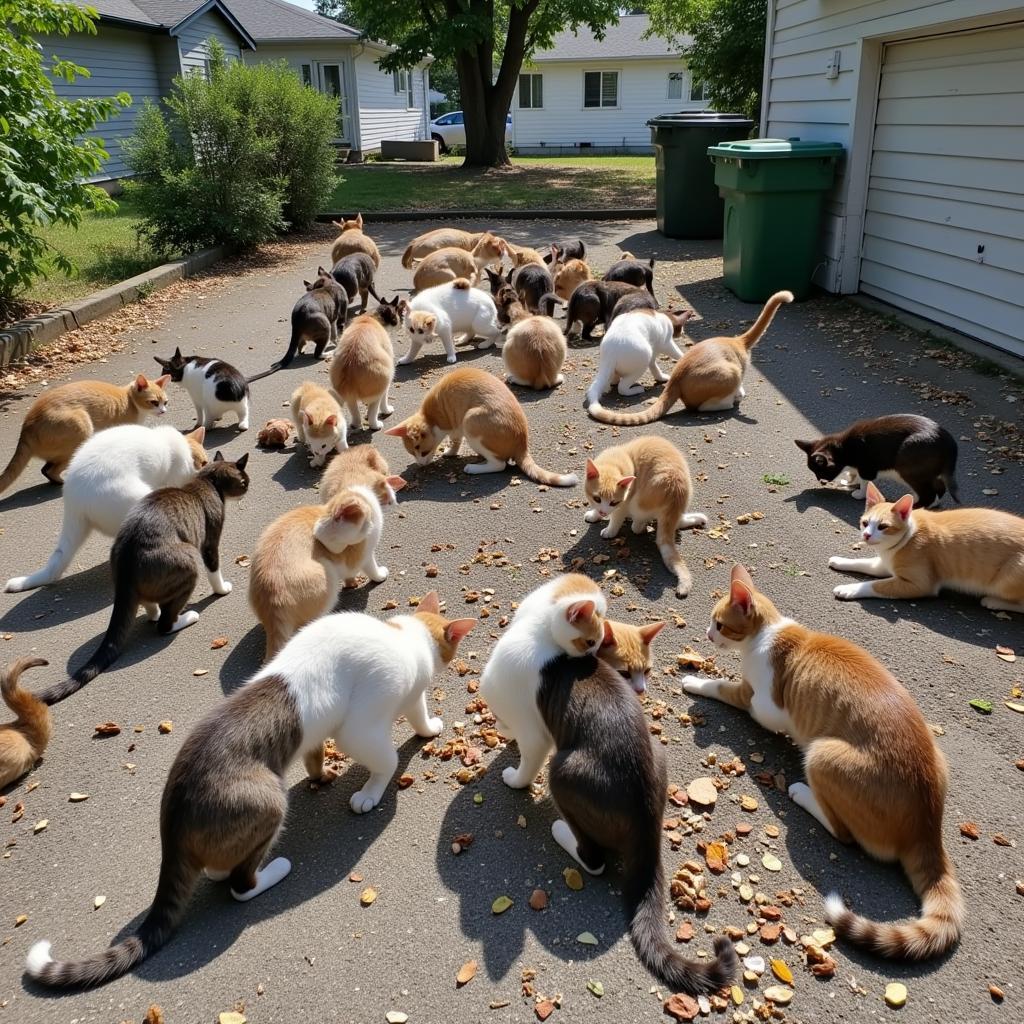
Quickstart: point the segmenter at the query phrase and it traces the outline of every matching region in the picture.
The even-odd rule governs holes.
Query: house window
[[[312,73],[310,64],[302,64],[300,69],[301,73],[301,81],[306,86],[312,86]]]
[[[539,74],[520,74],[519,79],[519,107],[523,109],[539,109],[543,107],[543,76]]]
[[[584,108],[618,107],[618,95],[619,75],[618,71],[586,71],[584,75]]]
[[[683,80],[684,76],[682,72],[675,72],[668,75],[667,92],[667,98],[671,100],[682,100],[683,96]]]
[[[396,95],[404,94],[406,99],[406,106],[410,108],[414,106],[413,99],[413,77],[410,70],[400,70],[393,73],[394,91]]]
[[[703,102],[707,100],[706,89],[704,82],[691,78],[689,94],[689,98],[691,102]]]

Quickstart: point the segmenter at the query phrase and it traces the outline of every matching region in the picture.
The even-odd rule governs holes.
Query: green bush
[[[47,260],[69,275],[74,269],[66,256],[48,245],[40,231],[53,224],[78,225],[85,210],[112,210],[116,206],[101,188],[83,183],[82,179],[98,173],[107,154],[99,140],[87,136],[94,126],[131,102],[127,93],[108,99],[60,100],[48,73],[70,82],[89,71],[65,60],[47,61],[35,35],[48,33],[66,36],[73,32],[95,32],[95,12],[52,0],[0,0],[0,267],[0,306],[6,303],[44,273]]]
[[[251,66],[228,61],[216,41],[211,41],[210,78],[196,75],[175,79],[171,96],[164,101],[168,116],[150,104],[141,112],[133,138],[126,145],[127,160],[138,178],[128,186],[140,205],[145,235],[158,251],[184,251],[224,243],[247,247],[268,239],[288,227],[308,225],[335,187],[333,138],[337,135],[337,102],[302,85],[285,63]]]

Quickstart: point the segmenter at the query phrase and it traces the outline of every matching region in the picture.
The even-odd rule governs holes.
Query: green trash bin
[[[789,289],[798,300],[808,295],[814,270],[825,259],[820,247],[820,226],[825,193],[833,185],[836,163],[844,148],[837,143],[794,140],[758,139],[713,145],[706,151],[714,168],[714,179],[724,199],[724,227],[723,256],[725,285],[743,301],[762,302],[778,290]]]
[[[727,141],[748,138],[754,122],[738,114],[699,112],[663,114],[648,121],[656,157],[656,195],[658,231],[667,237],[697,239],[722,237],[723,205],[714,181],[714,170],[707,162],[708,147]]]

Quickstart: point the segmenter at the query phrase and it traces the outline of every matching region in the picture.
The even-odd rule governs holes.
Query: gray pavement
[[[283,510],[314,501],[316,480],[303,452],[254,451],[257,427],[278,414],[299,381],[325,372],[307,357],[253,386],[253,430],[217,429],[209,440],[232,458],[252,449],[250,494],[230,510],[220,553],[234,592],[215,599],[203,580],[194,596],[200,623],[166,640],[141,619],[116,667],[54,710],[54,736],[42,766],[9,791],[0,818],[0,1022],[139,1022],[152,1002],[162,1006],[167,1024],[206,1023],[241,1004],[249,1022],[383,1021],[387,1011],[404,1011],[411,1023],[534,1021],[534,999],[522,995],[522,971],[535,971],[534,992],[561,999],[552,1021],[664,1021],[661,994],[626,939],[615,874],[570,892],[561,876],[569,860],[550,838],[551,803],[504,788],[499,773],[514,751],[485,752],[486,775],[466,787],[451,778],[459,763],[424,757],[407,724],[395,725],[401,768],[416,780],[363,818],[349,812],[348,798],[366,774],[350,764],[332,786],[313,790],[293,767],[289,824],[276,849],[295,865],[287,881],[249,904],[235,904],[222,886],[202,882],[178,935],[139,969],[97,991],[55,997],[24,982],[21,965],[29,945],[45,936],[62,959],[93,953],[138,922],[152,899],[159,864],[158,805],[168,767],[194,721],[257,669],[263,641],[246,602],[246,561],[261,530]],[[1024,957],[1022,880],[1024,718],[1003,705],[1024,678],[1024,623],[995,616],[970,598],[839,604],[827,556],[849,550],[860,505],[845,494],[816,487],[792,438],[837,428],[862,415],[914,410],[941,420],[961,441],[960,481],[965,503],[1024,509],[1020,430],[1023,387],[846,301],[823,298],[783,308],[756,352],[739,413],[698,416],[677,412],[651,428],[685,451],[696,479],[694,506],[728,527],[681,536],[696,582],[688,600],[676,600],[652,539],[629,538],[626,557],[583,522],[582,489],[544,491],[514,474],[468,477],[456,466],[411,467],[398,438],[374,438],[393,468],[412,482],[386,520],[383,552],[392,574],[384,584],[344,593],[338,607],[375,613],[436,586],[451,608],[478,615],[485,603],[464,604],[463,591],[494,589],[488,616],[462,647],[472,672],[439,678],[433,701],[452,739],[454,723],[472,723],[467,685],[483,665],[512,602],[574,558],[608,587],[616,618],[670,617],[656,644],[657,663],[672,672],[684,644],[711,653],[702,633],[733,558],[757,567],[759,583],[787,615],[863,643],[905,682],[940,735],[952,771],[945,834],[970,907],[964,940],[948,958],[923,966],[885,962],[838,943],[834,979],[812,978],[795,946],[747,938],[752,954],[786,961],[796,977],[789,1021],[862,1021],[893,1015],[881,996],[888,981],[903,981],[910,995],[899,1017],[912,1022],[1021,1020]],[[837,887],[863,913],[882,919],[916,916],[918,905],[902,874],[836,842],[758,773],[802,777],[797,750],[730,708],[681,696],[672,674],[660,674],[651,691],[675,784],[718,773],[701,759],[742,757],[748,770],[723,793],[702,834],[709,841],[744,820],[754,829],[730,848],[751,858],[741,872],[800,936],[820,926],[824,894]],[[200,280],[184,291],[162,328],[133,331],[126,349],[74,374],[120,382],[179,345],[257,372],[284,353],[290,306],[330,244],[297,247],[294,260],[207,293]],[[93,536],[61,583],[26,595],[0,595],[0,658],[39,653],[52,664],[25,677],[35,687],[82,663],[106,628],[111,598],[106,539]],[[523,243],[582,236],[600,269],[621,249],[658,257],[657,292],[694,307],[693,339],[742,329],[757,312],[723,290],[718,244],[666,241],[648,223],[516,223],[494,225]],[[550,394],[521,393],[539,463],[557,470],[581,469],[584,457],[631,433],[597,425],[581,407],[596,361],[596,346],[571,349],[564,387]],[[34,569],[46,561],[60,528],[61,500],[33,466],[0,502],[0,577]],[[714,905],[705,917],[675,911],[674,925],[695,923],[687,952],[710,951],[710,933],[754,921],[725,874],[708,887]],[[397,376],[395,421],[410,412],[446,368],[438,345]],[[410,284],[398,258],[418,224],[372,228],[385,258],[377,284],[383,295]],[[0,396],[0,465],[9,459],[30,394]],[[663,849],[668,871],[698,855],[693,835]],[[171,422],[187,428],[194,412],[185,392],[172,392]],[[500,356],[468,350],[459,363],[500,372]],[[457,991],[455,973],[470,958],[481,964],[476,978]],[[774,980],[769,972],[758,985],[744,986],[746,1012]],[[536,913],[526,904],[535,886],[550,892],[550,908]],[[94,739],[94,725],[111,720],[123,727],[116,738]],[[451,839],[468,831],[476,838],[470,850],[454,857]],[[770,849],[783,863],[778,874],[762,870],[760,857]],[[511,910],[493,917],[491,902],[502,894],[515,900]],[[372,907],[360,907],[358,894],[369,884],[380,892]],[[735,802],[744,793],[758,799],[758,811],[744,814]],[[996,658],[996,643],[1017,649],[1016,664]],[[976,821],[981,838],[962,838],[958,823]],[[968,706],[975,697],[994,703],[987,717]],[[757,511],[765,518],[739,526],[735,517]],[[989,983],[1005,989],[1005,1003],[993,1003]],[[585,930],[598,937],[597,947],[576,941]],[[603,999],[588,992],[588,980],[602,982]],[[436,580],[425,579],[425,563],[440,567]],[[765,474],[790,480],[772,488]]]

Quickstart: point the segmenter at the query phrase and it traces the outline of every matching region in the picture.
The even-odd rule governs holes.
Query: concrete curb
[[[161,265],[60,308],[53,309],[11,325],[0,331],[0,370],[23,360],[36,348],[54,341],[64,333],[80,328],[93,321],[105,317],[153,292],[167,287],[174,282],[190,277],[227,256],[231,250],[226,246],[218,246],[200,251],[186,258]]]
[[[392,223],[416,221],[487,220],[493,221],[508,220],[558,220],[579,221],[652,219],[656,216],[656,208],[580,210],[433,210],[364,212],[364,219],[368,222]],[[335,212],[318,214],[317,220],[321,222],[354,218],[356,213]]]

